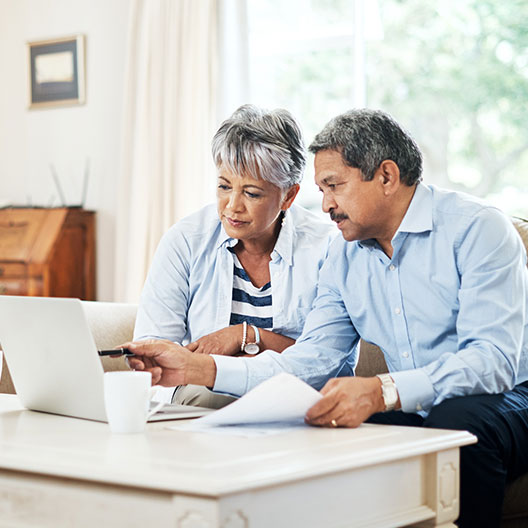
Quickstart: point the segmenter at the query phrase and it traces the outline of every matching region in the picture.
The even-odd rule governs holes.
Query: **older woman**
[[[257,353],[265,348],[280,352],[294,343],[300,333],[315,294],[319,271],[334,233],[334,228],[303,208],[292,205],[297,194],[305,165],[305,153],[300,129],[291,114],[284,110],[264,111],[252,105],[244,105],[220,126],[212,142],[212,153],[218,171],[217,202],[178,222],[163,237],[157,250],[142,293],[134,335],[135,340],[165,339],[182,344],[195,353],[232,355]],[[228,396],[214,393],[203,387],[183,386],[174,391],[174,402],[218,408],[233,400]]]

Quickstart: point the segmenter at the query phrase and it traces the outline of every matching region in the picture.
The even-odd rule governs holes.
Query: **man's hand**
[[[210,356],[194,354],[187,349],[177,344],[167,340],[146,340],[126,343],[121,346],[129,349],[136,356],[129,357],[128,362],[131,368],[138,370],[143,370],[151,372],[153,385],[174,386],[188,384],[205,385],[210,387],[214,386],[216,375],[216,364]]]
[[[321,400],[307,411],[305,420],[308,424],[329,427],[357,427],[374,413],[383,411],[385,407],[381,389],[381,381],[376,377],[344,377],[330,379],[320,392],[324,396]]]
[[[190,351],[201,354],[235,355],[239,353],[243,334],[242,325],[229,326],[217,331],[204,336],[186,346]]]

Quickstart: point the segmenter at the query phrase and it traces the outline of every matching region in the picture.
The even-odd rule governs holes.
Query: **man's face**
[[[372,181],[363,181],[359,169],[344,164],[341,153],[331,150],[318,151],[315,157],[315,182],[323,193],[322,211],[329,213],[332,220],[336,222],[345,240],[350,241],[377,238],[384,232],[384,199],[383,187],[377,174],[377,172]]]

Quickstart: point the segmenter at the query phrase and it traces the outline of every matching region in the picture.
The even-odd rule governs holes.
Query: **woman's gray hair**
[[[410,134],[406,131],[388,114],[378,110],[362,109],[351,110],[332,119],[316,137],[309,147],[310,152],[315,154],[322,150],[334,150],[340,152],[345,164],[352,167],[360,169],[364,180],[368,181],[372,180],[376,171],[384,160],[391,160],[398,165],[400,172],[400,180],[408,186],[412,186],[422,179],[422,154],[417,144]]]
[[[248,175],[256,179],[265,180],[282,189],[286,189],[301,181],[306,161],[304,144],[300,127],[289,112],[283,109],[267,111],[248,104],[237,109],[232,116],[223,122],[213,138],[212,145],[212,155],[218,169],[223,168],[240,175]]]

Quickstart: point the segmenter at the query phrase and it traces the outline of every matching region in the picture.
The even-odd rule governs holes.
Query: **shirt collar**
[[[418,183],[412,199],[404,217],[394,237],[399,233],[419,233],[433,230],[433,201],[432,192],[430,188],[422,183]]]
[[[431,231],[433,226],[433,210],[432,203],[433,201],[431,188],[419,182],[416,187],[415,191],[408,208],[392,240],[396,239],[399,233],[417,233]],[[377,243],[373,238],[357,241],[359,247],[373,249],[377,247]]]
[[[232,247],[237,244],[238,240],[238,239],[231,238],[226,232],[221,222],[220,223],[220,233],[218,239],[218,243],[217,248],[226,247]]]
[[[280,256],[288,265],[292,264],[294,229],[292,215],[289,208],[288,210],[284,212],[281,229],[274,248],[271,254],[272,260],[274,260],[276,255]],[[238,243],[238,239],[232,238],[227,234],[222,224],[220,222],[220,235],[218,241],[218,248],[223,247],[233,247]]]
[[[273,251],[272,252],[272,261],[277,254],[289,265],[292,265],[293,244],[294,234],[294,225],[290,208],[284,212],[281,229]]]

